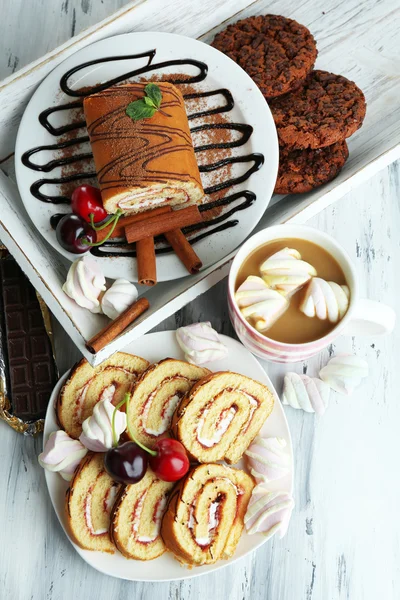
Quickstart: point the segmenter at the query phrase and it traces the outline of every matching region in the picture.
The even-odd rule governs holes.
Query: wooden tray
[[[283,222],[304,222],[400,156],[400,79],[399,72],[400,48],[396,38],[399,25],[400,7],[395,8],[391,0],[378,3],[373,0],[367,0],[360,5],[357,0],[348,0],[345,6],[338,1],[327,4],[320,0],[294,8],[292,1],[281,1],[278,8],[276,2],[240,0],[233,2],[204,0],[200,3],[169,0],[167,11],[163,0],[135,0],[109,18],[76,36],[58,48],[9,77],[0,84],[0,166],[0,237],[19,263],[61,324],[88,360],[95,365],[143,334],[226,276],[234,253],[195,276],[160,284],[146,293],[152,307],[134,325],[95,356],[86,351],[85,342],[104,325],[105,318],[81,309],[61,291],[69,263],[51,248],[33,226],[22,205],[14,179],[13,153],[18,125],[24,109],[35,88],[52,69],[72,53],[97,40],[130,31],[158,30],[184,34],[210,43],[216,33],[228,24],[246,16],[276,12],[295,19],[309,27],[317,40],[319,53],[316,67],[345,75],[354,80],[364,90],[368,105],[367,116],[363,126],[349,141],[350,157],[340,175],[332,182],[310,193],[299,196],[275,196],[256,229]]]

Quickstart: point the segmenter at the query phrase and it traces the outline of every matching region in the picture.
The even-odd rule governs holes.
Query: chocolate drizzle
[[[82,136],[84,137],[77,138],[56,144],[42,146],[40,147],[34,148],[24,153],[22,160],[23,164],[33,170],[45,172],[49,172],[55,168],[74,163],[81,160],[92,159],[92,153],[77,154],[69,157],[51,160],[43,165],[38,165],[30,160],[33,155],[45,150],[52,151],[59,151],[72,146],[84,143],[89,142],[89,136]]]
[[[204,117],[220,113],[227,112],[233,109],[234,105],[233,97],[230,91],[226,89],[220,89],[211,91],[196,93],[188,94],[184,94],[183,96],[185,100],[198,99],[220,95],[224,97],[227,103],[221,107],[206,110],[193,113],[187,116],[189,121],[200,117]]]
[[[253,162],[253,164],[243,175],[229,179],[218,184],[208,187],[204,189],[205,194],[208,195],[243,182],[249,178],[251,174],[259,170],[264,162],[264,155],[257,153],[253,153],[248,155],[236,157],[230,157],[208,165],[199,166],[199,172],[209,172],[217,170],[225,166],[240,163]]]
[[[62,135],[74,130],[81,128],[86,127],[86,122],[83,120],[77,123],[71,123],[71,124],[59,127],[55,127],[49,122],[48,117],[52,114],[62,111],[67,110],[82,108],[83,106],[83,101],[74,101],[76,102],[66,103],[45,110],[40,113],[38,119],[41,125],[51,134],[55,136]],[[22,159],[23,162],[23,156]]]
[[[168,67],[189,65],[197,67],[200,70],[198,75],[189,77],[185,75],[181,78],[171,79],[170,82],[176,85],[198,83],[206,78],[208,71],[208,66],[203,62],[191,59],[181,59],[166,61],[155,63],[152,62],[156,53],[155,49],[144,53],[131,55],[112,57],[98,59],[84,63],[73,68],[63,75],[60,81],[60,86],[63,92],[68,95],[74,97],[84,97],[99,92],[117,84],[137,76]],[[130,71],[96,86],[92,86],[89,90],[75,90],[69,87],[67,83],[69,78],[77,72],[92,65],[105,63],[114,61],[138,59],[138,58],[149,57],[147,65],[141,68]]]
[[[246,124],[228,123],[219,123],[215,124],[204,124],[190,129],[192,134],[200,131],[221,130],[223,129],[239,131],[242,135],[238,140],[234,141],[208,144],[195,147],[194,149],[196,153],[214,149],[226,149],[240,146],[246,143],[249,139],[253,131],[252,126]]]
[[[39,116],[39,122],[53,136],[67,136],[58,143],[35,147],[24,153],[21,159],[25,166],[35,171],[49,173],[57,168],[62,168],[92,160],[92,153],[83,149],[75,154],[68,155],[64,150],[89,143],[89,136],[77,133],[81,129],[86,129],[86,123],[78,115],[74,122],[56,127],[48,120],[53,114],[66,111],[82,110],[83,98],[135,77],[175,66],[191,66],[198,69],[198,74],[190,76],[169,76],[167,80],[176,85],[190,85],[206,80],[208,67],[204,62],[191,59],[182,59],[153,63],[156,53],[155,49],[143,53],[124,56],[116,56],[98,59],[81,64],[67,71],[60,80],[60,88],[66,95],[79,99],[43,110]],[[242,191],[200,206],[200,211],[206,214],[213,209],[231,206],[237,199],[244,198],[244,201],[234,206],[222,214],[197,225],[184,229],[184,233],[189,236],[192,243],[238,224],[238,219],[227,220],[233,215],[249,207],[257,199],[252,191]],[[133,60],[147,57],[147,63],[142,67],[127,72],[117,77],[92,87],[75,90],[68,84],[73,75],[91,66],[114,61]],[[204,189],[206,195],[210,195],[245,181],[264,164],[264,155],[257,153],[252,153],[244,156],[233,156],[198,166],[201,173],[219,172],[226,174],[223,170],[237,163],[253,163],[242,175],[224,179]],[[217,123],[206,122],[191,128],[191,134],[224,131],[234,131],[240,134],[237,139],[196,144],[194,151],[198,154],[221,149],[233,149],[246,144],[252,135],[253,128],[246,124],[225,122]],[[98,178],[94,170],[66,173],[61,170],[61,175],[53,178],[43,178],[34,182],[31,187],[31,192],[34,197],[43,202],[57,204],[69,204],[70,198],[64,194],[53,195],[43,192],[41,187],[51,185],[60,186],[73,182],[86,181]],[[221,96],[224,104],[187,114],[189,121],[231,111],[234,106],[234,100],[230,91],[226,89],[184,93],[184,99],[188,101]],[[96,256],[118,256],[133,257],[137,254],[131,247],[117,240],[110,240],[102,246],[93,248],[91,252]],[[42,151],[59,152],[60,156],[42,164],[36,162],[31,158]],[[156,249],[157,254],[163,254],[171,251],[167,244]],[[50,220],[54,228],[60,217],[55,213]],[[78,137],[67,139],[75,130]],[[165,243],[163,236],[156,241]]]
[[[30,188],[32,195],[43,202],[57,204],[70,204],[70,198],[66,196],[52,196],[44,194],[40,191],[41,187],[48,184],[55,184],[53,185],[70,183],[75,181],[91,179],[96,179],[96,172],[89,172],[87,173],[79,173],[57,178],[47,179],[41,179],[33,183]]]

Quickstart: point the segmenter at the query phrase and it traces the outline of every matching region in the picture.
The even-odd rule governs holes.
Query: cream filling
[[[96,536],[101,535],[107,533],[107,529],[101,529],[95,530],[93,524],[92,520],[91,507],[92,494],[92,490],[89,490],[87,495],[85,499],[85,507],[84,511],[86,524],[90,533]]]
[[[208,536],[203,538],[195,538],[196,543],[201,546],[205,546],[210,544],[214,536],[213,535],[214,531],[219,523],[219,519],[217,517],[217,513],[219,502],[212,502],[210,505],[208,515]]]
[[[99,402],[103,401],[107,401],[112,402],[116,388],[115,384],[111,384],[103,390],[99,398]]]
[[[89,386],[94,378],[92,376],[77,392],[77,396],[75,402],[76,406],[75,410],[75,414],[78,421],[81,421],[82,414],[83,410],[83,406],[87,393]],[[109,366],[104,369],[104,371],[112,369],[113,370],[118,370],[123,372],[126,374],[132,375],[132,372],[122,367],[114,366]],[[103,396],[104,390],[101,395],[99,400],[108,399],[110,398],[104,398]]]
[[[221,414],[222,417],[218,423],[217,422],[216,429],[214,435],[210,438],[204,437],[201,435],[201,431],[204,425],[209,409],[204,410],[203,413],[202,418],[199,420],[196,431],[197,437],[198,442],[202,445],[209,448],[219,443],[227,430],[235,415],[237,411],[233,406],[228,409],[224,410]]]
[[[80,422],[82,417],[83,407],[83,406],[88,389],[89,386],[92,380],[90,379],[78,392],[78,394],[76,400],[76,407],[75,412],[77,420]]]
[[[154,521],[153,532],[152,536],[144,536],[138,534],[139,530],[140,521],[144,503],[148,491],[144,491],[138,502],[137,502],[133,516],[133,524],[132,528],[137,542],[142,543],[150,543],[155,541],[159,535],[161,526],[161,521],[166,505],[167,501],[167,497],[163,497],[158,503],[154,516]]]
[[[110,513],[115,501],[118,490],[118,486],[114,485],[108,490],[108,491],[105,497],[104,504],[105,509],[107,513]]]
[[[170,425],[173,414],[179,402],[181,397],[177,394],[170,397],[167,407],[163,409],[163,412],[161,416],[161,424],[158,429],[152,429],[146,425],[146,423],[151,407],[153,401],[156,395],[163,385],[175,377],[175,376],[163,379],[148,397],[144,404],[142,414],[142,428],[147,435],[159,436],[166,432]],[[182,379],[182,376],[177,376],[181,379]]]
[[[210,504],[208,515],[208,536],[203,538],[197,537],[194,538],[196,543],[201,546],[205,546],[209,545],[212,541],[214,537],[216,529],[219,523],[217,513],[219,502],[215,501]],[[189,509],[189,513],[188,528],[193,530],[196,522],[194,517],[195,505],[191,505]],[[217,479],[225,481],[229,483],[235,490],[236,496],[242,495],[244,491],[239,488],[228,478],[223,477]]]
[[[158,429],[152,429],[146,426],[145,424],[147,420],[151,405],[151,403],[154,398],[155,392],[153,392],[146,403],[145,408],[143,415],[143,429],[148,435],[159,436],[166,432],[171,422],[172,416],[180,400],[180,396],[176,394],[168,399],[168,403],[166,408],[165,408],[161,417],[161,423]]]
[[[152,207],[169,201],[175,199],[178,194],[184,194],[186,197],[186,201],[189,199],[187,194],[184,189],[180,188],[167,187],[151,191],[145,191],[134,194],[129,194],[128,198],[121,200],[118,204],[119,208],[123,209],[134,208],[132,207],[143,208]],[[141,198],[147,198],[146,200],[140,201]],[[165,195],[159,196],[160,193],[164,193]]]
[[[201,434],[209,409],[205,409],[202,414],[202,416],[199,420],[196,430],[197,441],[203,446],[208,448],[212,447],[220,442],[224,434],[227,430],[237,411],[233,406],[228,409],[225,409],[221,414],[221,418],[217,424],[215,432],[211,438],[203,437]],[[251,406],[249,417],[244,427],[241,431],[241,434],[245,433],[250,425],[255,411],[258,407],[258,403],[255,398],[243,390],[239,389],[238,391],[246,397],[247,397]]]

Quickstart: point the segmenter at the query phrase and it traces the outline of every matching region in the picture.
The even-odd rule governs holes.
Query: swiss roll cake
[[[168,436],[174,411],[186,393],[190,391],[195,383],[210,373],[209,370],[183,361],[167,358],[151,366],[133,383],[129,406],[130,428],[139,442],[153,448],[158,440]]]
[[[221,558],[226,559],[233,555],[243,529],[243,521],[254,485],[252,478],[243,471],[234,469],[221,464],[208,464],[196,467],[189,472],[184,479],[179,482],[171,494],[167,510],[162,521],[161,534],[167,549],[172,552],[181,563],[194,566],[214,563]]]
[[[96,367],[94,369],[84,358],[74,366],[62,388],[57,400],[56,407],[57,418],[60,425],[72,438],[78,439],[82,432],[82,422],[92,415],[95,405],[102,400],[108,400],[116,405],[123,399],[125,394],[139,375],[148,367],[149,363],[145,359],[119,351]]]
[[[171,429],[174,436],[183,444],[191,459],[204,463],[224,460],[231,465],[238,462],[271,413],[274,405],[274,398],[271,391],[267,387],[252,379],[232,372],[216,372],[205,377],[195,384],[178,405],[173,416]]]
[[[70,533],[77,544],[83,549],[115,553],[115,547],[109,535],[110,519],[110,513],[120,487],[118,483],[114,482],[104,468],[104,455],[100,453],[94,453],[90,452],[81,462],[74,475],[66,494],[66,510]]]
[[[166,82],[156,82],[162,94],[161,106],[151,117],[134,120],[125,113],[129,104],[135,101],[144,99],[146,83],[133,83],[111,87],[84,99],[84,111],[104,207],[110,213],[115,213],[119,209],[126,213],[135,213],[150,210],[161,205],[188,205],[200,203],[204,195],[182,94],[174,85]]]
[[[127,558],[139,560],[153,560],[165,552],[166,548],[160,534],[161,521],[167,505],[168,496],[175,483],[159,480],[149,467],[142,480],[135,484],[123,486],[114,505],[111,517],[111,524],[110,533],[113,541],[120,552]]]

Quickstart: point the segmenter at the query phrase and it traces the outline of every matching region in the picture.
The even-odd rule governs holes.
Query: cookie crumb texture
[[[264,15],[241,20],[229,26],[218,34],[212,42],[212,46],[223,52],[242,67],[252,78],[266,98],[271,98],[279,96],[297,87],[306,77],[313,67],[317,56],[316,42],[308,29],[295,21],[281,16],[273,15]]]
[[[348,148],[346,142],[342,141],[322,149],[312,150],[308,149],[304,150],[289,150],[286,148],[280,148],[280,156],[278,176],[274,191],[275,193],[284,194],[292,194],[308,192],[321,185],[335,178],[343,167],[348,157]]]
[[[351,136],[355,131],[361,127],[366,111],[366,104],[363,92],[357,87],[355,83],[342,76],[315,69],[308,77],[304,86],[279,98],[274,99],[269,103],[277,129],[280,144],[295,149],[314,149],[326,147]]]

